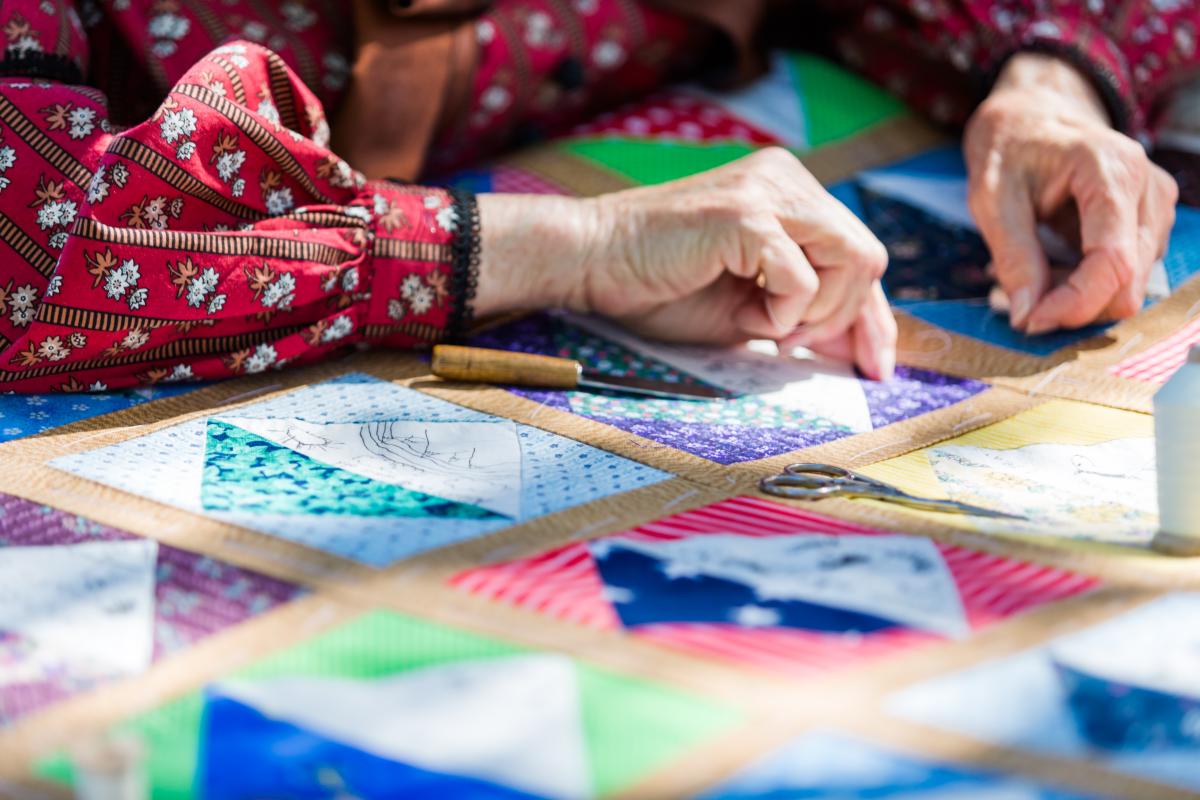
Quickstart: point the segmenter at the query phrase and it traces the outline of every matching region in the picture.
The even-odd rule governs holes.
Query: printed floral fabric
[[[325,147],[328,131],[321,102],[276,53],[252,42],[239,41],[216,48],[185,73],[149,120],[120,132],[108,123],[104,97],[91,88],[23,78],[0,80],[0,237],[8,251],[0,283],[0,389],[78,391],[253,373],[318,358],[332,349],[367,338],[406,348],[435,340],[466,311],[465,268],[456,276],[453,266],[470,258],[473,203],[440,190],[369,182]]]

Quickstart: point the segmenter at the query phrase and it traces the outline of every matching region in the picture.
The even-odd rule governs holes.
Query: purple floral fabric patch
[[[741,399],[701,404],[679,401],[665,410],[661,401],[649,403],[630,398],[611,402],[594,402],[575,392],[513,389],[514,393],[556,409],[571,412],[721,464],[730,464],[773,456],[848,436],[852,431],[800,413],[779,409],[769,414],[758,408],[751,414]],[[546,314],[534,314],[482,333],[471,342],[476,346],[573,358],[604,372],[682,383],[701,383],[696,378]],[[987,384],[914,368],[900,367],[894,379],[886,383],[861,381],[872,424],[876,428],[952,405],[987,389]],[[723,414],[719,403],[727,404]]]

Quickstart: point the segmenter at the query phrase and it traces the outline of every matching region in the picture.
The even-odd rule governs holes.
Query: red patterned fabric
[[[795,675],[807,675],[857,665],[942,640],[934,634],[903,627],[890,628],[865,634],[849,635],[775,627],[742,627],[732,624],[671,622],[636,626],[627,632],[658,645]],[[576,543],[527,559],[469,570],[454,577],[450,583],[461,590],[578,625],[616,631],[622,627],[587,545]],[[966,618],[972,630],[980,630],[1013,615],[1090,590],[1099,584],[1093,577],[938,543],[937,547],[958,588]],[[738,497],[653,522],[607,539],[637,541],[668,541],[713,534],[736,534],[751,537],[767,537],[800,533],[822,533],[843,536],[877,535],[883,532],[751,497]]]
[[[216,49],[186,72],[150,120],[117,134],[107,125],[104,98],[92,89],[19,79],[4,80],[0,94],[2,189],[0,193],[0,235],[9,251],[0,285],[0,334],[7,343],[0,357],[0,374],[9,388],[24,390],[96,390],[140,383],[244,374],[318,358],[332,349],[366,337],[408,347],[437,338],[458,311],[451,297],[455,234],[470,224],[467,209],[440,190],[369,184],[322,145],[328,134],[321,104],[277,55],[255,43],[237,42]]]
[[[1109,107],[1116,127],[1141,135],[1172,89],[1200,68],[1197,37],[1200,32],[1200,3],[1195,0],[953,0],[868,0],[846,3],[826,2],[846,21],[838,46],[846,60],[942,122],[962,123],[1001,61],[1015,51],[1033,49],[1060,55],[1090,74]]]

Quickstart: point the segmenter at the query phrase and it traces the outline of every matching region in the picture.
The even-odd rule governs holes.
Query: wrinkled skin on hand
[[[1022,53],[1008,62],[989,98],[976,111],[965,130],[964,149],[969,175],[969,204],[993,256],[993,272],[1008,298],[1012,327],[1033,334],[1129,317],[1141,309],[1152,265],[1164,254],[1173,222],[1178,191],[1173,179],[1150,160],[1141,145],[1112,128],[1097,93],[1082,75],[1066,63],[1049,56]],[[1083,255],[1056,286],[1037,231],[1038,223],[1048,224]]]

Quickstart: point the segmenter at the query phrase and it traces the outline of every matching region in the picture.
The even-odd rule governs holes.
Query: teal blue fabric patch
[[[379,481],[321,462],[224,421],[208,419],[201,502],[207,510],[267,514],[347,515],[373,517],[484,519],[501,518],[496,514],[480,507],[436,497]]]

